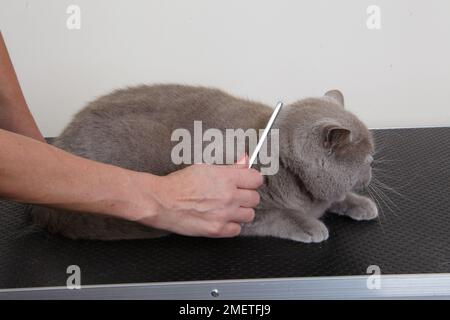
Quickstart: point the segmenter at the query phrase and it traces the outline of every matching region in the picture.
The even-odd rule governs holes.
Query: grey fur
[[[272,236],[305,242],[319,242],[328,239],[328,229],[319,219],[328,210],[359,220],[374,219],[378,214],[377,208],[371,199],[354,194],[353,190],[370,182],[371,176],[370,164],[374,147],[370,132],[358,118],[343,108],[343,95],[336,89],[321,97],[304,99],[284,107],[273,127],[280,129],[280,169],[276,175],[266,176],[264,185],[260,188],[261,202],[257,209],[255,222],[243,226],[242,236]],[[203,129],[216,128],[223,130],[227,128],[262,129],[269,119],[272,109],[260,103],[240,99],[216,89],[177,85],[144,85],[115,91],[94,101],[78,113],[55,142],[56,146],[83,157],[135,170],[164,175],[184,167],[172,163],[170,156],[172,148],[177,142],[171,142],[171,134],[174,129],[185,128],[192,131],[194,120],[203,120]],[[35,206],[32,213],[36,223],[54,232],[76,239],[95,239],[108,240],[148,238],[166,235],[167,232],[144,227],[135,223],[83,213],[76,213]]]

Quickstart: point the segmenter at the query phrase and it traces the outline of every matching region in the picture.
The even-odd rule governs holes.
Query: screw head
[[[211,292],[211,296],[215,298],[219,297],[219,290],[217,289],[213,289]]]

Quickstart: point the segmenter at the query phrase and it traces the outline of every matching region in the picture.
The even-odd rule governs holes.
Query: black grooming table
[[[253,279],[314,277],[367,276],[367,268],[371,265],[378,265],[383,275],[399,275],[448,273],[450,269],[450,128],[416,128],[373,130],[378,150],[375,159],[381,161],[375,167],[375,177],[389,187],[384,190],[385,196],[377,198],[382,212],[378,221],[357,222],[345,217],[328,214],[324,219],[330,231],[330,239],[320,244],[307,244],[272,238],[243,238],[221,239],[192,238],[172,235],[161,239],[112,242],[90,241],[75,241],[52,235],[31,226],[27,205],[4,201],[0,201],[0,288],[19,288],[65,286],[68,275],[65,271],[69,265],[78,265],[82,272],[82,285],[124,284],[129,283],[161,283],[185,281],[211,281],[233,279]]]

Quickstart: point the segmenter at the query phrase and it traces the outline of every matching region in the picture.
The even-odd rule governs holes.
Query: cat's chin
[[[351,192],[352,191],[357,193],[365,191],[368,187],[368,186],[370,183],[371,182],[367,183],[364,183],[360,182],[362,183],[358,183],[352,188]]]

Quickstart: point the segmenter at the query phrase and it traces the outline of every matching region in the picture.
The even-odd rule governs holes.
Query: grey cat
[[[371,179],[371,164],[373,160],[374,144],[370,131],[356,116],[344,109],[344,98],[338,90],[332,90],[321,97],[303,99],[284,107],[273,127],[279,129],[279,170],[277,174],[265,177],[265,182],[259,190],[261,202],[257,208],[254,222],[243,225],[241,236],[271,236],[305,242],[321,242],[329,237],[328,228],[319,220],[326,211],[348,216],[356,220],[369,220],[378,217],[377,207],[371,199],[354,193],[356,189],[368,185]],[[273,109],[263,104],[237,98],[217,89],[177,85],[143,85],[113,92],[94,101],[78,113],[53,144],[58,147],[76,155],[133,170],[165,175],[182,168],[171,161],[171,151],[175,143],[170,140],[174,129],[185,128],[192,131],[194,120],[202,120],[204,129],[215,128],[223,130],[227,128],[264,129]],[[164,231],[145,227],[137,223],[92,214],[80,213],[34,206],[32,212],[33,220],[50,231],[75,239],[90,239],[109,240],[150,238],[169,234]]]

